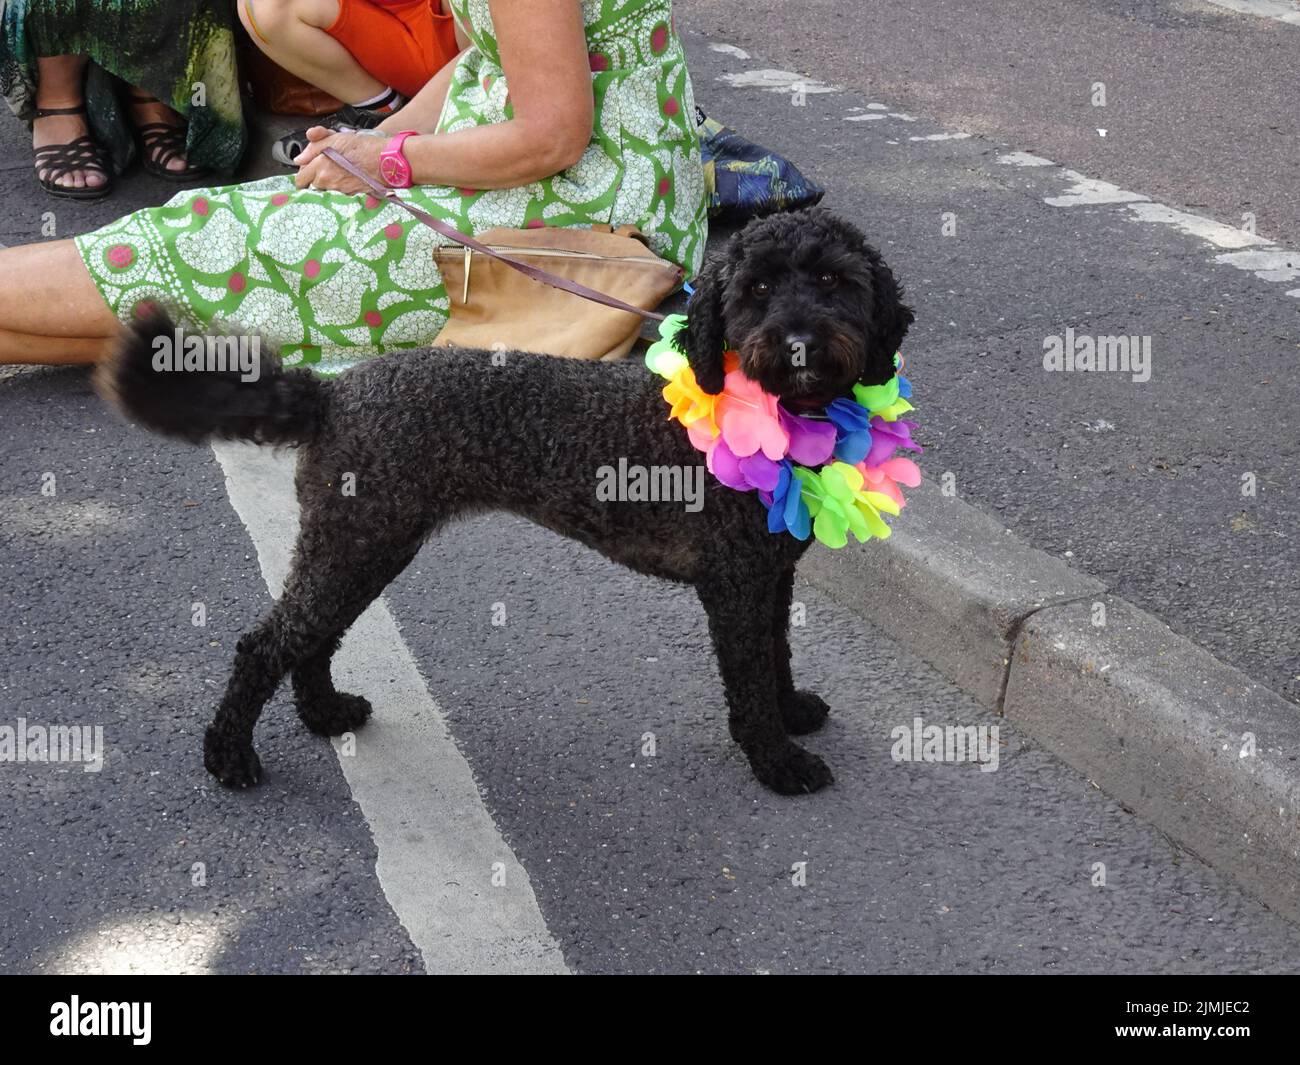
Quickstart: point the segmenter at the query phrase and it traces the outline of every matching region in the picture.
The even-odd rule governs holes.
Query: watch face
[[[404,182],[407,178],[408,168],[404,165],[404,161],[391,155],[381,158],[381,176],[384,181],[391,186]]]

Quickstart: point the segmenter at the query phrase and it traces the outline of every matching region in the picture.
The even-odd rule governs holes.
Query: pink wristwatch
[[[379,157],[380,179],[391,188],[408,188],[412,186],[412,169],[403,152],[403,145],[407,138],[417,135],[417,131],[401,131],[391,138]]]

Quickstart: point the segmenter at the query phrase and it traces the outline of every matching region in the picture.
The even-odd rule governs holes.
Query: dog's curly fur
[[[597,469],[618,464],[687,469],[702,462],[679,424],[667,420],[661,381],[636,362],[588,363],[530,354],[434,349],[373,359],[330,381],[271,361],[256,383],[242,383],[233,372],[162,373],[152,369],[153,338],[172,334],[172,322],[158,314],[135,324],[98,374],[99,388],[130,417],[159,432],[196,442],[215,436],[299,447],[296,483],[302,518],[291,576],[270,615],[239,640],[230,681],[204,742],[204,764],[224,785],[249,787],[261,778],[251,736],[260,712],[286,674],[291,675],[298,714],[313,733],[335,735],[361,727],[371,712],[366,699],[334,690],[329,665],[345,631],[410,561],[433,531],[458,514],[500,508],[529,518],[640,572],[693,585],[705,609],[728,704],[730,729],[760,781],[782,794],[812,792],[832,782],[826,763],[789,739],[820,727],[829,709],[817,695],[794,688],[786,630],[796,564],[807,543],[767,532],[765,510],[757,499],[706,478],[702,510],[686,511],[681,502],[606,502],[596,498]],[[854,382],[881,383],[893,372],[892,357],[913,318],[890,271],[858,229],[820,208],[761,218],[733,237],[703,272],[689,306],[686,354],[702,388],[714,394],[722,389],[724,340],[739,351],[744,372],[797,408],[846,393]],[[356,494],[339,490],[350,472]]]

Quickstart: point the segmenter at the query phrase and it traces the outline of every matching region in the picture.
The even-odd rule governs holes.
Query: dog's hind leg
[[[252,745],[253,730],[263,708],[287,672],[294,672],[300,713],[311,727],[313,712],[304,713],[303,693],[318,696],[326,693],[334,698],[319,705],[322,728],[340,722],[344,706],[351,706],[353,728],[364,720],[369,705],[335,692],[328,678],[329,660],[347,628],[414,557],[419,545],[419,534],[367,544],[363,550],[336,525],[328,530],[307,523],[299,540],[293,568],[280,601],[260,625],[240,639],[230,680],[216,716],[204,735],[204,764],[226,786],[246,787],[259,782],[262,767]]]
[[[253,729],[266,702],[271,698],[284,674],[303,649],[304,641],[293,612],[282,600],[265,620],[238,641],[231,675],[217,713],[204,734],[204,766],[211,774],[227,787],[248,787],[260,781],[261,765],[252,744]]]
[[[418,540],[372,562],[368,583],[356,591],[338,613],[334,631],[328,634],[316,649],[292,669],[292,682],[297,713],[304,724],[312,733],[323,736],[338,736],[361,727],[371,715],[371,704],[364,697],[336,691],[331,674],[331,660],[338,649],[347,630],[392,580],[396,578],[417,553],[420,545]]]
[[[310,731],[321,736],[338,736],[359,728],[370,716],[371,706],[368,700],[361,696],[342,693],[335,689],[330,670],[330,663],[342,640],[342,632],[328,639],[321,648],[309,656],[291,672],[296,709],[300,718]]]
[[[790,593],[754,577],[747,569],[743,574],[718,574],[696,586],[706,613],[728,704],[730,733],[748,757],[756,778],[782,795],[817,791],[833,781],[832,774],[821,758],[790,741],[782,718],[780,680],[777,663],[778,632],[785,632]],[[788,681],[788,652],[785,648],[785,672]]]
[[[792,565],[783,570],[775,586],[774,639],[774,658],[780,712],[786,731],[792,735],[808,734],[822,727],[829,712],[829,706],[814,692],[795,690],[791,668],[791,656],[788,637],[791,617],[795,569]]]

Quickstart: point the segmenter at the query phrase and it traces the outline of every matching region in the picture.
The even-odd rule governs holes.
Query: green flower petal
[[[854,384],[853,390],[856,400],[874,414],[881,410],[889,407],[899,399],[899,387],[897,373],[883,384],[870,386],[861,384]]]
[[[682,314],[673,314],[666,317],[659,327],[660,338],[647,349],[644,362],[649,370],[668,380],[687,364],[687,359],[676,346],[675,339],[678,333],[686,328],[687,318]]]
[[[821,479],[829,496],[847,503],[853,499],[853,491],[842,473],[835,465],[824,467],[821,473]]]
[[[847,539],[846,531],[848,524],[847,520],[842,513],[838,513],[829,506],[821,510],[814,520],[814,535],[818,541],[831,548],[839,548],[845,546]]]

